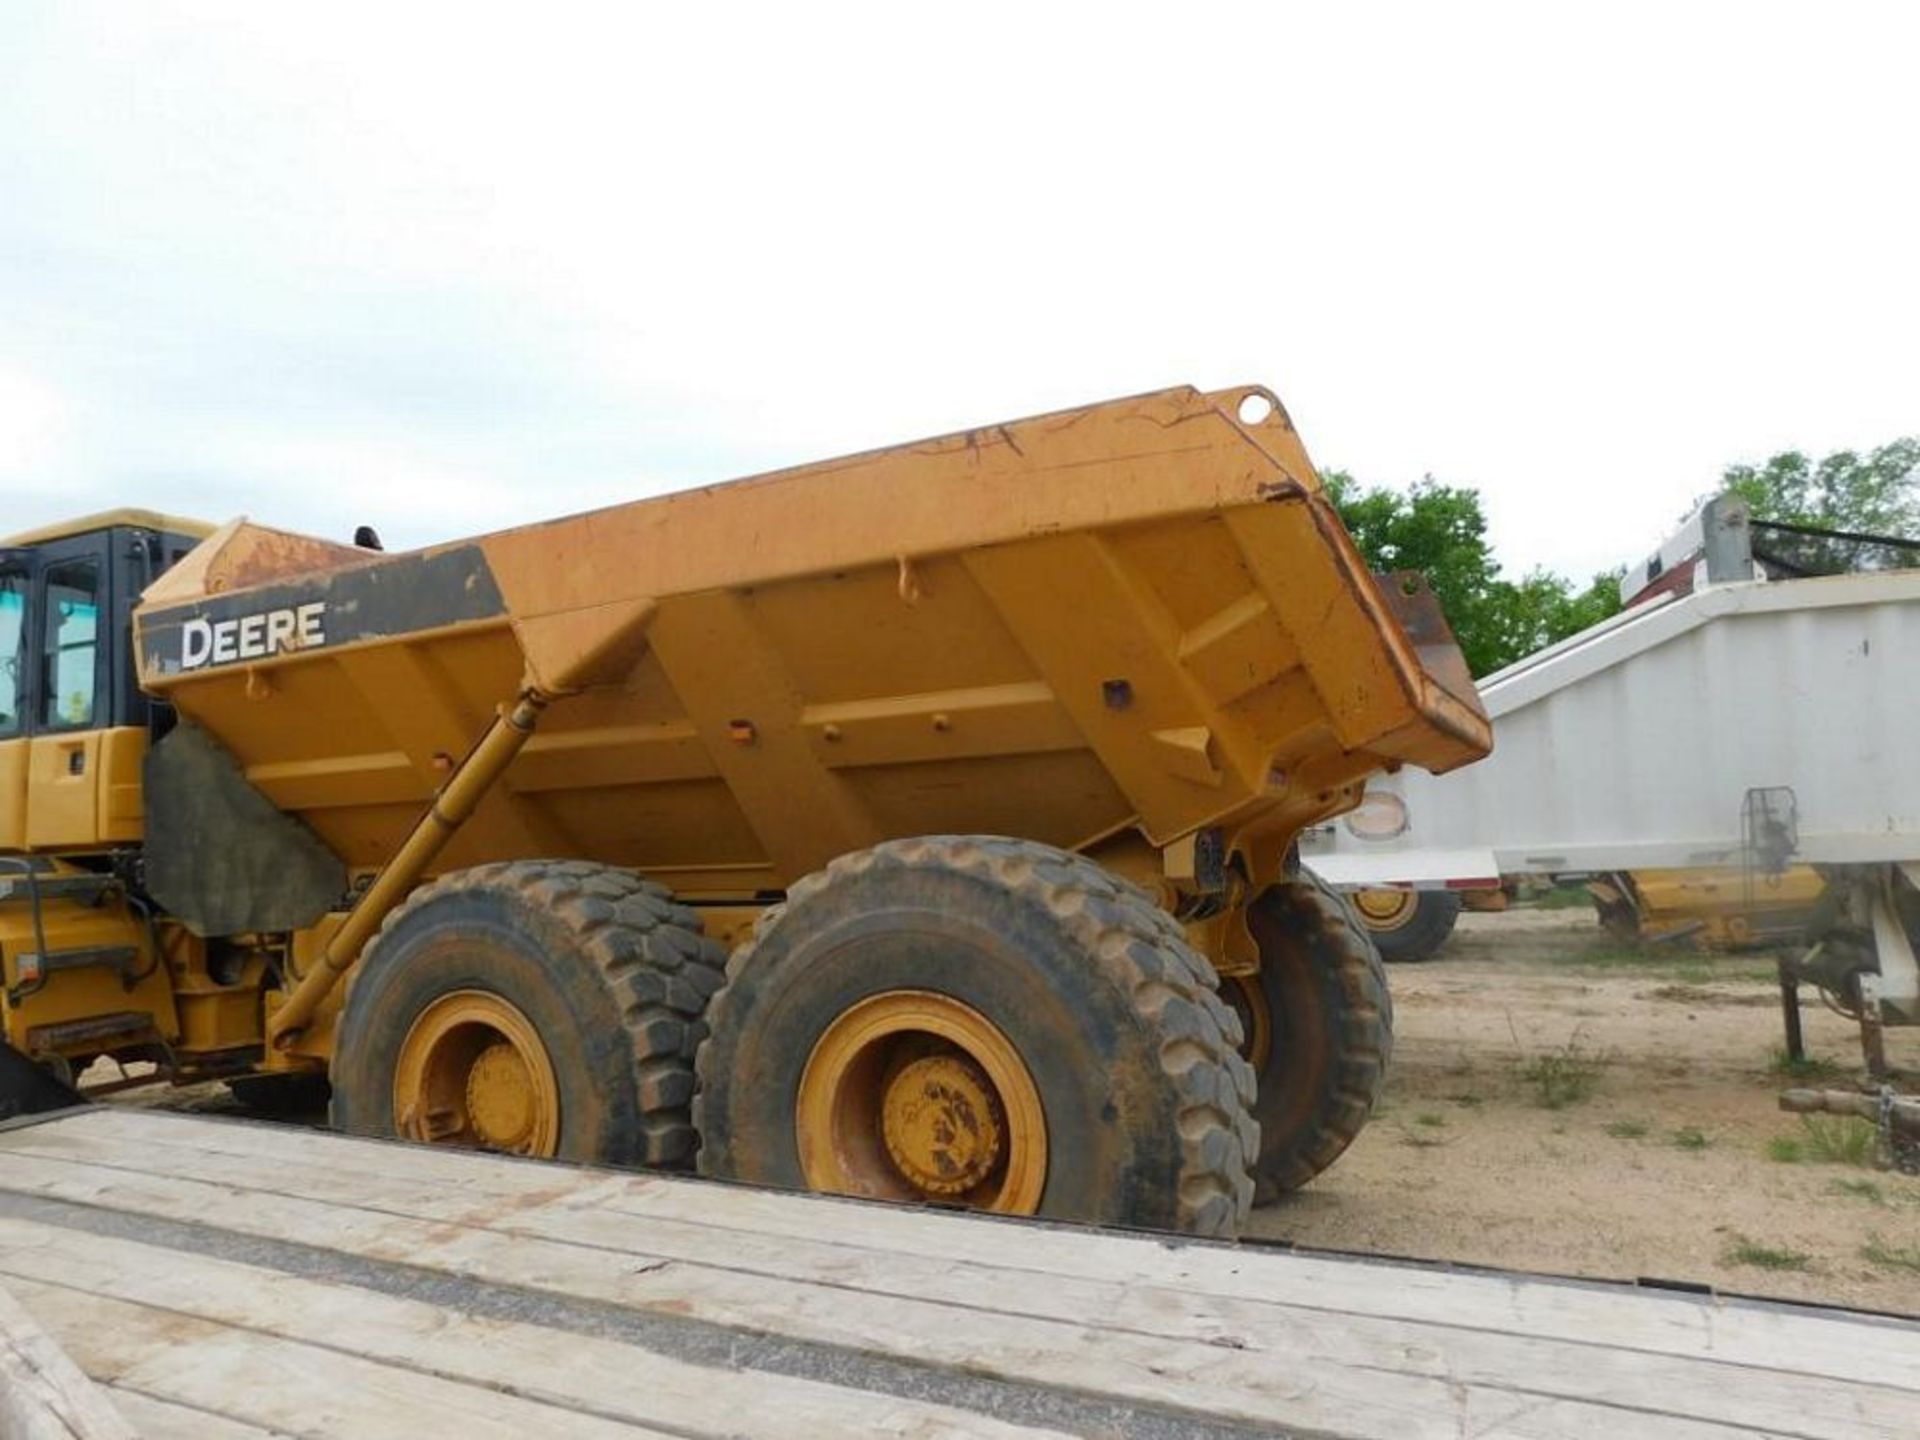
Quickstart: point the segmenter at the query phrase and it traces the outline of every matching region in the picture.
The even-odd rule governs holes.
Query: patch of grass
[[[1547,890],[1528,902],[1535,908],[1546,910],[1557,910],[1583,908],[1593,905],[1592,896],[1581,886],[1557,886]]]
[[[1562,1048],[1533,1057],[1522,1065],[1520,1075],[1534,1090],[1534,1103],[1542,1108],[1560,1110],[1589,1100],[1597,1087],[1606,1063],[1604,1058],[1583,1050],[1577,1033]]]
[[[1671,1132],[1670,1141],[1677,1148],[1689,1151],[1700,1151],[1709,1147],[1712,1141],[1704,1132],[1695,1127],[1684,1127]]]
[[[1724,1255],[1725,1264],[1746,1265],[1776,1271],[1803,1271],[1809,1268],[1812,1257],[1806,1253],[1782,1247],[1775,1247],[1757,1243],[1741,1236],[1735,1236]]]
[[[1848,1178],[1831,1181],[1827,1188],[1830,1193],[1864,1200],[1878,1207],[1885,1208],[1889,1206],[1889,1201],[1879,1184],[1872,1180],[1861,1178]]]
[[[1421,1112],[1415,1116],[1416,1123],[1421,1126],[1433,1128],[1444,1127],[1447,1123],[1446,1115],[1436,1112]]]
[[[1785,1136],[1777,1136],[1769,1139],[1765,1148],[1767,1158],[1778,1163],[1798,1163],[1805,1157],[1801,1141],[1795,1137]]]
[[[1813,1056],[1808,1056],[1795,1060],[1784,1047],[1775,1047],[1771,1053],[1769,1069],[1774,1076],[1799,1080],[1827,1080],[1835,1078],[1841,1073],[1840,1067],[1832,1061]]]
[[[1677,981],[1698,985],[1710,983],[1717,977],[1711,966],[1701,962],[1690,962],[1675,965],[1672,974]]]
[[[1672,954],[1599,940],[1572,957],[1569,963],[1582,968],[1604,970],[1657,968],[1673,964]]]
[[[1445,1099],[1454,1104],[1471,1109],[1481,1108],[1485,1103],[1483,1097],[1472,1093],[1461,1093],[1446,1096]]]
[[[1610,1123],[1605,1128],[1606,1134],[1617,1139],[1643,1139],[1649,1132],[1649,1125],[1645,1122],[1636,1120],[1622,1119]]]
[[[1876,1233],[1870,1235],[1869,1240],[1859,1249],[1861,1257],[1878,1267],[1901,1269],[1920,1274],[1920,1245],[1900,1245],[1889,1243]]]
[[[1815,1162],[1863,1166],[1871,1162],[1876,1138],[1875,1127],[1866,1120],[1851,1116],[1831,1116],[1809,1114],[1801,1116],[1807,1153]]]

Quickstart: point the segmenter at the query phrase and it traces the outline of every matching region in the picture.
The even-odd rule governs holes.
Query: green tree
[[[1732,464],[1723,473],[1723,487],[1741,495],[1752,507],[1755,519],[1909,540],[1920,538],[1920,436],[1894,440],[1865,454],[1850,450],[1837,451],[1816,462],[1800,451],[1780,452],[1761,464]],[[1910,548],[1763,531],[1755,532],[1756,550],[1799,571],[1822,573],[1916,565],[1920,555]]]
[[[1481,677],[1610,616],[1619,609],[1619,571],[1598,575],[1584,588],[1537,566],[1516,582],[1504,578],[1486,537],[1486,521],[1477,490],[1442,484],[1428,476],[1405,492],[1358,485],[1348,473],[1331,470],[1323,475],[1330,497],[1370,567],[1377,571],[1414,570],[1424,575],[1447,617],[1473,674]]]

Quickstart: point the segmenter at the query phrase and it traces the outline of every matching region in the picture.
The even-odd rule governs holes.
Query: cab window
[[[0,569],[0,738],[17,736],[22,733],[25,701],[26,654],[25,606],[27,579],[24,569],[16,568]]]
[[[94,722],[96,697],[99,570],[96,562],[89,560],[53,565],[46,572],[43,612],[45,616],[44,652],[46,681],[40,701],[40,723],[46,729],[89,728]]]

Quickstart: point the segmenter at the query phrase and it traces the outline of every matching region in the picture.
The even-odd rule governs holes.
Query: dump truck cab
[[[171,723],[172,707],[140,690],[131,648],[131,614],[143,589],[212,531],[200,521],[120,509],[0,539],[0,980],[4,1043],[65,1077],[100,1054],[154,1059],[180,1038],[172,983],[160,970],[157,934],[143,915],[135,879],[144,818],[143,763],[151,741]]]
[[[84,852],[137,843],[141,837],[141,764],[149,742],[169,721],[172,708],[139,689],[130,641],[131,611],[145,587],[211,533],[210,525],[131,509],[86,517],[0,540],[0,853]]]

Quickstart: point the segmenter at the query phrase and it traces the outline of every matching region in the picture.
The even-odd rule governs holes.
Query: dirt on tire
[[[1003,1031],[1030,1070],[1045,1106],[1049,1167],[1041,1215],[1221,1236],[1238,1233],[1251,1203],[1253,1071],[1238,1055],[1239,1022],[1217,995],[1214,972],[1145,893],[1083,857],[1034,842],[982,836],[933,836],[890,842],[840,858],[792,887],[784,904],[763,915],[752,942],[736,951],[708,1016],[710,1036],[700,1051],[696,1113],[702,1173],[792,1188],[803,1187],[792,1098],[814,1043],[840,1013],[876,994],[937,986]]]

